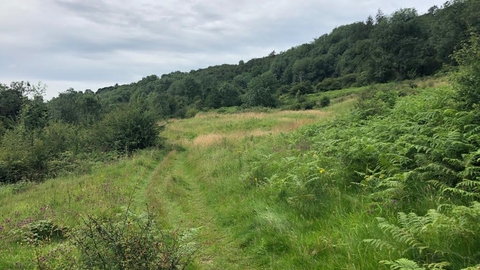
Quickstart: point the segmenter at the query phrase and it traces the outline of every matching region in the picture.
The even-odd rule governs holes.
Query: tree
[[[36,96],[31,100],[27,101],[22,108],[22,122],[24,126],[26,132],[31,134],[36,131],[42,130],[46,126],[47,122],[47,107],[43,100],[43,96]]]
[[[157,145],[158,140],[159,128],[157,124],[156,119],[153,115],[143,111],[139,108],[132,105],[127,105],[117,108],[109,113],[96,125],[92,139],[92,144],[96,144],[104,151],[116,151],[122,153],[130,153],[136,150],[151,147]]]
[[[49,115],[50,119],[76,125],[81,124],[85,124],[89,125],[95,123],[100,118],[103,108],[98,96],[92,93],[87,92],[83,93],[80,91],[75,91],[72,87],[66,91],[62,93],[57,97],[48,102]]]
[[[278,82],[274,74],[270,71],[268,71],[259,76],[252,79],[248,84],[247,91],[243,98],[245,105],[249,107],[257,106],[274,107],[276,106],[276,98],[274,94],[276,90]]]
[[[5,85],[0,84],[0,136],[8,129],[12,129],[17,121],[20,117],[21,109],[23,105],[24,98],[23,97],[23,93],[17,89],[12,89]]]
[[[460,64],[460,71],[455,77],[457,92],[457,98],[464,108],[468,110],[477,107],[478,109],[480,102],[480,35],[477,33],[472,33],[469,41],[465,43],[463,48],[459,50],[454,54],[454,59]]]
[[[314,89],[312,83],[309,81],[305,81],[298,83],[293,86],[292,87],[290,90],[290,95],[294,96],[298,94],[301,95],[303,95],[313,93]]]

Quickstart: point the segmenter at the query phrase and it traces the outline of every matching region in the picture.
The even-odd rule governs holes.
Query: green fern
[[[401,255],[422,263],[429,269],[442,269],[449,263],[457,269],[480,261],[480,238],[478,232],[480,221],[480,202],[474,202],[469,206],[442,205],[438,210],[432,209],[422,216],[412,213],[407,214],[400,212],[397,217],[397,223],[394,224],[383,218],[377,218],[379,227],[387,236],[393,240],[389,241],[384,239],[368,239],[364,241],[374,248],[391,251],[395,250],[400,252]],[[383,244],[388,241],[389,245]]]
[[[385,260],[386,261],[381,261],[380,263],[390,266],[390,269],[395,270],[427,270],[424,268],[419,266],[416,262],[403,258],[393,261],[389,261]]]

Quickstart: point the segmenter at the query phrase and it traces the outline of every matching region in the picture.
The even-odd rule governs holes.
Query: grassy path
[[[238,238],[238,225],[242,226],[242,222],[248,222],[252,215],[259,207],[252,194],[247,194],[242,182],[242,153],[255,150],[259,144],[274,140],[280,133],[292,131],[304,125],[326,118],[329,113],[320,111],[311,111],[307,112],[280,112],[268,114],[260,113],[252,113],[229,116],[210,114],[201,115],[193,119],[178,120],[168,126],[164,133],[169,141],[182,145],[185,151],[171,151],[157,166],[149,178],[139,184],[140,191],[136,203],[142,201],[147,202],[158,218],[158,222],[167,228],[183,230],[200,227],[198,241],[201,245],[195,268],[200,269],[265,269],[265,262],[259,262],[252,251],[245,249],[244,240]]]
[[[150,212],[156,215],[158,223],[165,229],[177,229],[181,232],[193,228],[199,228],[197,241],[201,246],[194,265],[188,269],[265,269],[275,258],[266,256],[260,248],[256,249],[255,244],[263,239],[258,238],[259,225],[268,222],[258,217],[259,213],[269,213],[269,206],[256,197],[254,190],[246,188],[243,175],[249,170],[248,161],[256,155],[255,150],[261,147],[278,151],[282,146],[277,144],[277,138],[304,125],[328,118],[332,114],[328,111],[275,111],[266,113],[246,113],[229,115],[205,113],[194,118],[171,121],[162,135],[171,143],[182,146],[184,150],[174,150],[167,153],[155,150],[139,152],[131,158],[94,168],[91,173],[79,176],[72,175],[50,180],[37,184],[0,187],[0,265],[0,269],[24,269],[33,268],[34,264],[32,260],[38,252],[46,253],[57,244],[38,247],[25,245],[9,236],[9,232],[31,221],[48,219],[62,226],[76,228],[82,224],[79,217],[87,215],[99,216],[121,213],[123,207],[130,203],[134,212],[145,211],[146,204]],[[259,263],[259,256],[267,260]]]
[[[207,196],[203,190],[201,181],[197,176],[201,174],[196,170],[201,168],[192,168],[188,161],[192,157],[188,150],[183,152],[171,151],[156,169],[149,181],[145,191],[146,196],[151,206],[157,214],[160,222],[165,226],[177,229],[183,230],[191,228],[200,228],[198,238],[201,247],[196,267],[199,269],[252,269],[252,262],[249,262],[246,254],[236,245],[232,236],[225,228],[218,225],[216,219],[217,214],[213,208],[209,206],[206,200]]]

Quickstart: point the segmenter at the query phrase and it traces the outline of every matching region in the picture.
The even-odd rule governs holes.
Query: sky
[[[402,8],[415,8],[421,15],[434,5],[441,7],[445,0],[337,0],[333,1],[319,0],[238,0],[234,1],[220,0],[51,0],[2,0],[0,7],[0,83],[8,84],[13,81],[29,81],[35,84],[40,82],[46,85],[46,98],[49,99],[70,88],[80,91],[87,89],[95,91],[99,88],[119,84],[127,84],[153,74],[160,76],[178,70],[184,72],[221,64],[236,64],[241,60],[248,60],[265,56],[274,50],[278,53],[295,46],[310,42],[338,26],[366,20],[369,15],[375,17],[379,9],[387,15]]]

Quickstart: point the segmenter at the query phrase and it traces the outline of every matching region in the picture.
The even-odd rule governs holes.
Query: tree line
[[[459,49],[472,31],[476,32],[480,31],[480,23],[477,15],[480,11],[480,2],[473,0],[451,0],[440,7],[432,6],[426,14],[421,15],[414,9],[408,8],[399,10],[390,15],[386,15],[379,10],[377,14],[363,21],[337,27],[331,33],[320,36],[309,43],[300,45],[279,53],[273,52],[264,57],[250,60],[246,62],[242,60],[236,65],[225,64],[187,72],[176,71],[162,76],[150,75],[137,82],[126,85],[117,85],[99,89],[95,94],[111,103],[124,103],[133,98],[141,97],[146,99],[150,108],[158,115],[165,117],[189,117],[197,111],[233,106],[251,107],[256,106],[279,107],[289,107],[283,101],[282,97],[292,97],[317,92],[334,90],[352,86],[359,86],[415,78],[434,74],[449,67],[455,67],[458,63],[451,56],[454,51]]]
[[[133,101],[125,104],[104,104],[92,91],[78,92],[72,89],[66,91],[50,101],[45,102],[43,98],[44,85],[33,85],[27,82],[15,82],[8,86],[0,84],[0,183],[13,183],[21,181],[39,181],[49,177],[54,177],[60,174],[84,172],[99,163],[114,159],[120,156],[131,153],[136,150],[160,145],[159,132],[161,128],[157,122],[157,118],[146,110],[142,104]]]

